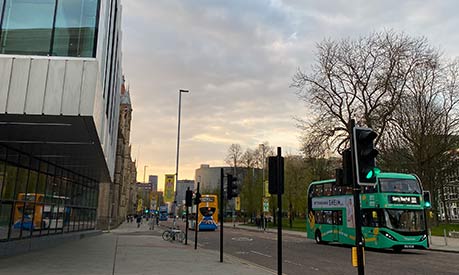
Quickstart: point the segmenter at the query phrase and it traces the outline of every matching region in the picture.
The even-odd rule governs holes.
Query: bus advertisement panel
[[[217,195],[209,194],[203,194],[201,197],[201,203],[199,204],[198,215],[198,231],[213,231],[217,229],[218,219],[218,200]]]
[[[425,212],[421,186],[416,176],[407,174],[389,173],[380,173],[375,187],[369,186],[362,187],[362,192],[360,196],[361,204],[362,231],[366,247],[379,248],[384,249],[389,248],[399,251],[406,248],[428,248]],[[317,243],[337,242],[351,245],[355,245],[355,224],[354,201],[352,193],[352,187],[346,186],[337,186],[334,180],[325,180],[311,183],[308,189],[308,220],[306,224],[308,238],[315,239]]]

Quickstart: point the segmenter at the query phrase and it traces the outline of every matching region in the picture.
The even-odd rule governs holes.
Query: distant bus
[[[65,207],[67,198],[63,196],[50,196],[42,194],[28,193],[18,193],[18,200],[20,201],[15,203],[14,212],[14,222],[13,226],[16,230],[22,228],[27,230],[52,229],[63,229],[64,225],[69,218],[70,214],[70,208]],[[36,202],[35,205],[31,203]]]
[[[385,249],[389,248],[398,251],[407,248],[416,248],[421,249],[428,248],[425,212],[421,185],[416,176],[407,174],[391,173],[381,173],[378,177],[376,187],[362,187],[362,192],[360,196],[362,221],[362,231],[366,247]],[[325,180],[311,183],[308,190],[308,220],[306,224],[308,238],[313,239],[318,243],[337,242],[351,245],[355,245],[354,202],[351,187],[335,185],[335,180]]]
[[[165,205],[159,207],[159,221],[167,221],[168,219],[168,207]]]
[[[213,231],[217,229],[218,219],[218,199],[217,195],[209,194],[203,194],[201,197],[201,203],[199,204],[198,215],[198,231]]]

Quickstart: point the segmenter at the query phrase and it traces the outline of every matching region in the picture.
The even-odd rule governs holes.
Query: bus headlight
[[[424,241],[427,237],[427,236],[425,233],[420,239],[419,241]]]
[[[379,232],[387,238],[393,241],[397,241],[397,239],[390,234],[384,231],[381,231]]]

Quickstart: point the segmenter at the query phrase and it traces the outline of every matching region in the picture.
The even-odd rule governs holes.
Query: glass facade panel
[[[0,161],[0,203],[2,199],[2,198],[4,182],[5,182],[6,170],[6,163],[4,161]]]
[[[51,43],[55,4],[55,0],[6,0],[2,23],[0,52],[4,54],[44,55],[48,55]]]
[[[28,179],[28,173],[29,171],[27,169],[20,167],[18,170],[16,181],[16,189],[14,199],[20,200],[23,201],[27,198],[25,196],[26,192],[26,188]]]
[[[96,29],[98,0],[67,0],[65,1],[59,1],[57,10],[55,28],[55,34],[53,44],[53,51],[52,55],[62,56],[89,57],[93,56],[94,42],[95,42],[94,38]]]
[[[98,20],[99,0],[0,0],[0,5],[4,5],[4,11],[1,20],[0,47],[0,53],[7,54],[67,56],[74,57],[95,57],[96,39]]]
[[[13,240],[74,231],[93,229],[95,225],[96,215],[96,207],[89,199],[98,197],[98,184],[94,181],[75,174],[68,170],[50,164],[42,165],[39,160],[19,153],[9,148],[6,154],[0,154],[3,158],[0,162],[0,178],[2,193],[2,197],[0,201],[0,240]],[[31,165],[28,167],[17,166],[27,164]],[[0,151],[6,149],[0,144]]]
[[[2,196],[2,200],[13,200],[14,198],[14,189],[16,181],[17,171],[17,167],[9,164],[6,165],[4,183]]]
[[[11,211],[12,209],[11,204],[3,203],[4,204],[0,204],[0,240],[4,240],[8,238],[8,231],[10,224]]]

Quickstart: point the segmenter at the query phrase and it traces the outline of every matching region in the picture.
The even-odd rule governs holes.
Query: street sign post
[[[277,194],[278,210],[278,226],[277,230],[278,248],[278,253],[277,257],[278,265],[278,275],[282,275],[282,195],[284,191],[284,159],[281,155],[281,147],[277,147],[277,157],[268,157],[269,171],[269,176],[268,174],[269,182],[269,193],[273,194]],[[268,206],[269,209],[269,203]]]
[[[269,212],[269,198],[263,198],[263,212]]]

